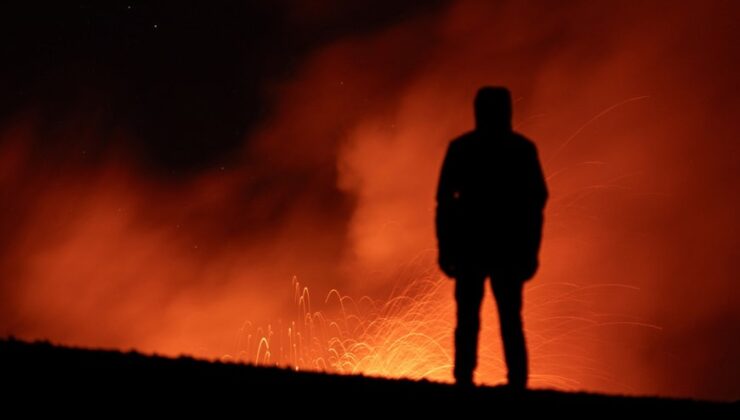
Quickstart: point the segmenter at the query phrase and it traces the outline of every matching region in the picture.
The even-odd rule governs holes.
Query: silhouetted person
[[[439,247],[439,263],[443,273],[456,279],[457,325],[455,332],[455,359],[454,376],[458,384],[471,386],[476,365],[480,322],[479,315],[486,277],[490,277],[499,315],[509,386],[525,389],[528,375],[527,355],[521,315],[523,285],[537,270],[543,220],[543,212],[548,193],[535,146],[532,142],[511,129],[512,106],[509,90],[501,87],[483,87],[477,93],[474,105],[476,126],[474,131],[465,134],[450,143],[442,168],[437,194],[436,228]]]

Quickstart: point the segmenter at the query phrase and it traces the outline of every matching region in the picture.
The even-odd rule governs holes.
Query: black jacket
[[[531,278],[537,270],[543,223],[543,212],[548,193],[535,146],[530,140],[515,132],[484,133],[479,131],[473,131],[453,140],[450,144],[442,168],[437,194],[436,229],[439,246],[440,267],[449,275],[454,277],[461,270],[483,270],[493,275],[501,275],[524,280]]]

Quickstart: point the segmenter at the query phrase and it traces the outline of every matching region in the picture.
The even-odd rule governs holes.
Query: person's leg
[[[456,382],[461,385],[472,385],[473,373],[477,364],[477,357],[478,339],[480,324],[480,309],[484,291],[485,276],[478,274],[469,273],[460,275],[456,278],[455,295],[457,306],[457,326],[455,332],[455,360],[454,375]]]
[[[526,388],[528,376],[528,368],[527,353],[521,314],[522,302],[523,282],[504,278],[492,278],[492,286],[498,310],[505,358],[508,370],[508,382],[510,386],[518,388]]]

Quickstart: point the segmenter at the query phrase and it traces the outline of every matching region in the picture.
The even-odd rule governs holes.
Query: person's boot
[[[473,373],[459,373],[455,372],[455,385],[462,389],[473,388],[475,385],[473,381]]]
[[[523,377],[520,375],[515,376],[509,375],[507,385],[506,383],[506,388],[512,391],[516,391],[518,392],[525,391],[527,386],[526,376]]]

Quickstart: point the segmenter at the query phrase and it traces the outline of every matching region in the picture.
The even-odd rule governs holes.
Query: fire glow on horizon
[[[452,381],[454,302],[449,298],[452,292],[451,282],[439,277],[435,269],[426,273],[418,272],[415,280],[406,282],[402,289],[394,291],[389,299],[378,301],[365,297],[358,299],[343,295],[337,290],[331,290],[321,306],[323,310],[312,310],[309,287],[302,287],[295,278],[292,283],[297,311],[293,319],[259,328],[247,321],[237,334],[236,352],[220,357],[224,361],[344,374],[358,374],[394,378],[424,379],[447,382]],[[529,346],[533,355],[531,362],[535,374],[530,378],[533,388],[582,389],[585,384],[598,382],[630,390],[617,376],[586,350],[588,341],[596,339],[603,330],[633,328],[660,329],[656,326],[635,321],[628,315],[606,314],[588,314],[580,306],[597,294],[618,292],[631,289],[628,285],[598,284],[583,287],[573,284],[551,283],[544,288],[535,286],[530,289]],[[482,313],[483,324],[479,366],[477,372],[478,381],[485,384],[505,383],[505,366],[500,347],[495,311],[488,307]],[[575,316],[565,314],[561,308],[564,304],[588,315]],[[429,261],[417,261],[420,266],[429,266]]]

